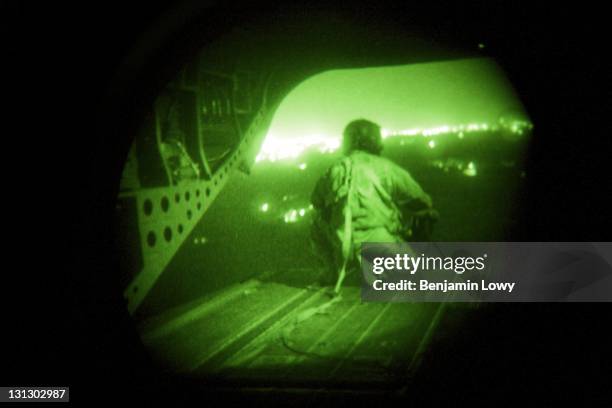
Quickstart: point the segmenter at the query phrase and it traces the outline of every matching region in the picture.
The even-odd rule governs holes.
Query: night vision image
[[[474,50],[464,53],[418,47],[421,57],[330,61],[273,55],[257,57],[258,47],[242,46],[233,61],[226,60],[227,51],[241,44],[248,31],[231,33],[191,58],[159,94],[135,137],[124,167],[117,204],[117,245],[121,253],[124,300],[147,350],[162,372],[210,383],[262,386],[357,387],[364,389],[401,389],[422,367],[422,357],[435,335],[452,336],[464,317],[483,305],[443,303],[371,303],[362,301],[359,248],[362,242],[510,241],[521,201],[521,187],[529,177],[522,165],[534,126],[500,65],[483,53],[487,44],[474,44]],[[440,332],[442,320],[451,313],[453,324]]]

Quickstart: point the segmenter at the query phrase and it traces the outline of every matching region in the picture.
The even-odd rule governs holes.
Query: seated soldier
[[[315,215],[310,235],[316,252],[326,265],[324,285],[335,281],[334,295],[338,294],[347,272],[359,277],[359,243],[364,242],[382,242],[397,243],[416,238],[415,234],[420,234],[418,240],[426,240],[437,214],[432,208],[432,200],[406,170],[380,155],[383,147],[380,126],[370,121],[362,119],[349,122],[343,133],[343,158],[331,166],[318,182],[312,194],[311,201],[315,210]],[[416,225],[420,231],[413,231]]]

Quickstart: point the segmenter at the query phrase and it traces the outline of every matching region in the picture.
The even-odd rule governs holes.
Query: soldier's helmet
[[[345,127],[343,134],[343,150],[345,154],[349,154],[355,150],[361,150],[372,154],[379,155],[383,148],[381,131],[380,126],[373,122],[365,119],[359,119],[351,122]]]

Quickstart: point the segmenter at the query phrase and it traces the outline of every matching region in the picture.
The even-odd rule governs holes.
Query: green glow
[[[462,160],[454,158],[448,158],[445,160],[438,159],[430,161],[430,165],[447,173],[454,173],[458,172],[466,176],[471,177],[478,176],[477,164],[473,161],[466,162]],[[509,167],[513,166],[513,164],[508,164]]]
[[[340,146],[340,137],[335,138],[324,135],[314,135],[304,136],[297,138],[282,138],[273,136],[269,133],[264,142],[256,159],[256,162],[265,160],[273,162],[280,160],[295,159],[299,157],[304,151],[311,148],[315,148],[322,153],[330,153],[336,151]]]
[[[477,171],[474,163],[473,162],[469,162],[466,169],[463,172],[466,176],[473,177],[477,175]]]
[[[353,119],[363,117],[379,122],[385,144],[404,148],[387,150],[400,165],[415,168],[415,177],[431,194],[442,216],[436,239],[495,239],[513,191],[506,178],[497,174],[501,166],[518,174],[520,167],[509,160],[504,165],[496,154],[488,155],[485,149],[473,149],[474,141],[487,140],[481,145],[488,149],[502,129],[508,139],[521,138],[532,126],[504,77],[486,58],[396,67],[330,71],[308,79],[296,87],[281,103],[255,162],[290,162],[258,167],[249,178],[233,176],[216,198],[216,204],[188,237],[184,246],[148,301],[154,306],[177,303],[222,289],[223,297],[232,286],[250,276],[266,276],[266,283],[246,289],[242,284],[236,285],[237,296],[227,297],[229,307],[207,308],[206,303],[198,312],[198,325],[185,324],[179,342],[173,333],[158,351],[170,362],[173,357],[188,364],[204,361],[202,353],[228,349],[226,357],[235,349],[237,334],[261,335],[254,323],[268,327],[267,312],[275,320],[281,305],[301,310],[292,303],[298,289],[315,279],[316,259],[308,249],[309,229],[314,211],[309,199],[314,183],[334,157],[310,153],[332,154],[340,149],[342,129]],[[430,305],[392,304],[388,308],[374,304],[352,309],[353,303],[361,301],[357,287],[351,298],[343,293],[342,314],[316,313],[302,323],[298,334],[324,350],[325,354],[345,364],[362,365],[359,353],[378,354],[385,362],[390,355],[400,355],[403,335],[407,336],[406,344],[426,344],[412,336],[421,335],[418,328],[434,325],[416,324],[414,319],[430,320],[431,316],[423,313]],[[281,334],[272,332],[278,327],[285,333],[286,323],[280,320],[258,341],[238,339],[245,345],[227,367],[246,373],[264,348],[270,340],[270,356],[276,358]],[[288,348],[284,350],[286,366],[296,373],[302,361],[308,373],[311,368],[310,357],[296,355]],[[320,342],[323,332],[343,339],[336,342]],[[369,332],[356,334],[352,326],[366,328]],[[362,350],[356,345],[366,339],[370,345]],[[223,270],[223,275],[202,273],[208,270]],[[185,314],[191,323],[197,308]],[[228,332],[223,344],[215,335]],[[472,200],[466,205],[456,198],[464,196]],[[334,324],[337,318],[338,333],[329,330]],[[263,365],[280,360],[260,359]],[[388,319],[389,313],[397,313],[398,319]],[[237,246],[246,252],[236,257]],[[217,310],[229,310],[230,314],[218,314]],[[395,325],[408,316],[405,325]],[[286,322],[299,321],[292,315]],[[275,280],[268,282],[268,271]],[[298,344],[295,349],[309,351]],[[208,316],[202,309],[214,311]],[[203,230],[212,241],[201,235]],[[275,371],[283,374],[286,367]],[[388,347],[397,347],[394,354]]]
[[[383,138],[396,137],[430,137],[442,134],[457,133],[462,138],[472,132],[495,131],[502,127],[520,135],[530,125],[526,114],[505,76],[492,60],[485,58],[469,59],[402,66],[328,71],[314,76],[301,83],[283,100],[276,113],[256,161],[296,160],[306,149],[315,149],[327,154],[338,150],[343,127],[350,121],[363,116],[380,124]],[[507,121],[516,122],[516,127]]]
[[[284,215],[284,219],[285,223],[294,223],[296,222],[298,218],[298,214],[297,210],[293,209],[289,211]]]
[[[314,135],[297,139],[277,137],[269,134],[263,144],[256,158],[256,162],[268,161],[272,162],[298,159],[306,150],[315,149],[322,153],[333,153],[339,149],[341,142],[340,136]],[[500,123],[492,125],[487,123],[470,123],[455,125],[442,125],[424,129],[416,128],[393,130],[382,128],[381,132],[384,139],[401,137],[405,138],[416,137],[432,137],[449,134],[456,134],[459,139],[463,139],[467,133],[495,132],[503,128],[520,138],[527,130],[534,128],[532,124],[526,121],[518,121],[506,122],[500,121]],[[306,163],[301,163],[297,167],[304,171],[307,167]],[[430,148],[434,148],[436,144],[433,140],[428,143]]]
[[[311,204],[308,208],[292,209],[291,209],[284,214],[283,218],[285,223],[294,223],[298,221],[298,220],[306,215],[307,211],[312,210],[312,206]]]

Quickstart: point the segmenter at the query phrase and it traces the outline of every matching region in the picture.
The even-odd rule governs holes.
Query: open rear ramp
[[[221,383],[238,383],[255,387],[358,388],[384,389],[399,388],[406,382],[438,319],[442,305],[434,303],[361,303],[359,287],[346,287],[339,298],[329,298],[326,288],[314,287],[299,288],[277,283],[250,280],[198,301],[173,309],[146,321],[141,327],[143,341],[157,362],[167,370]]]

